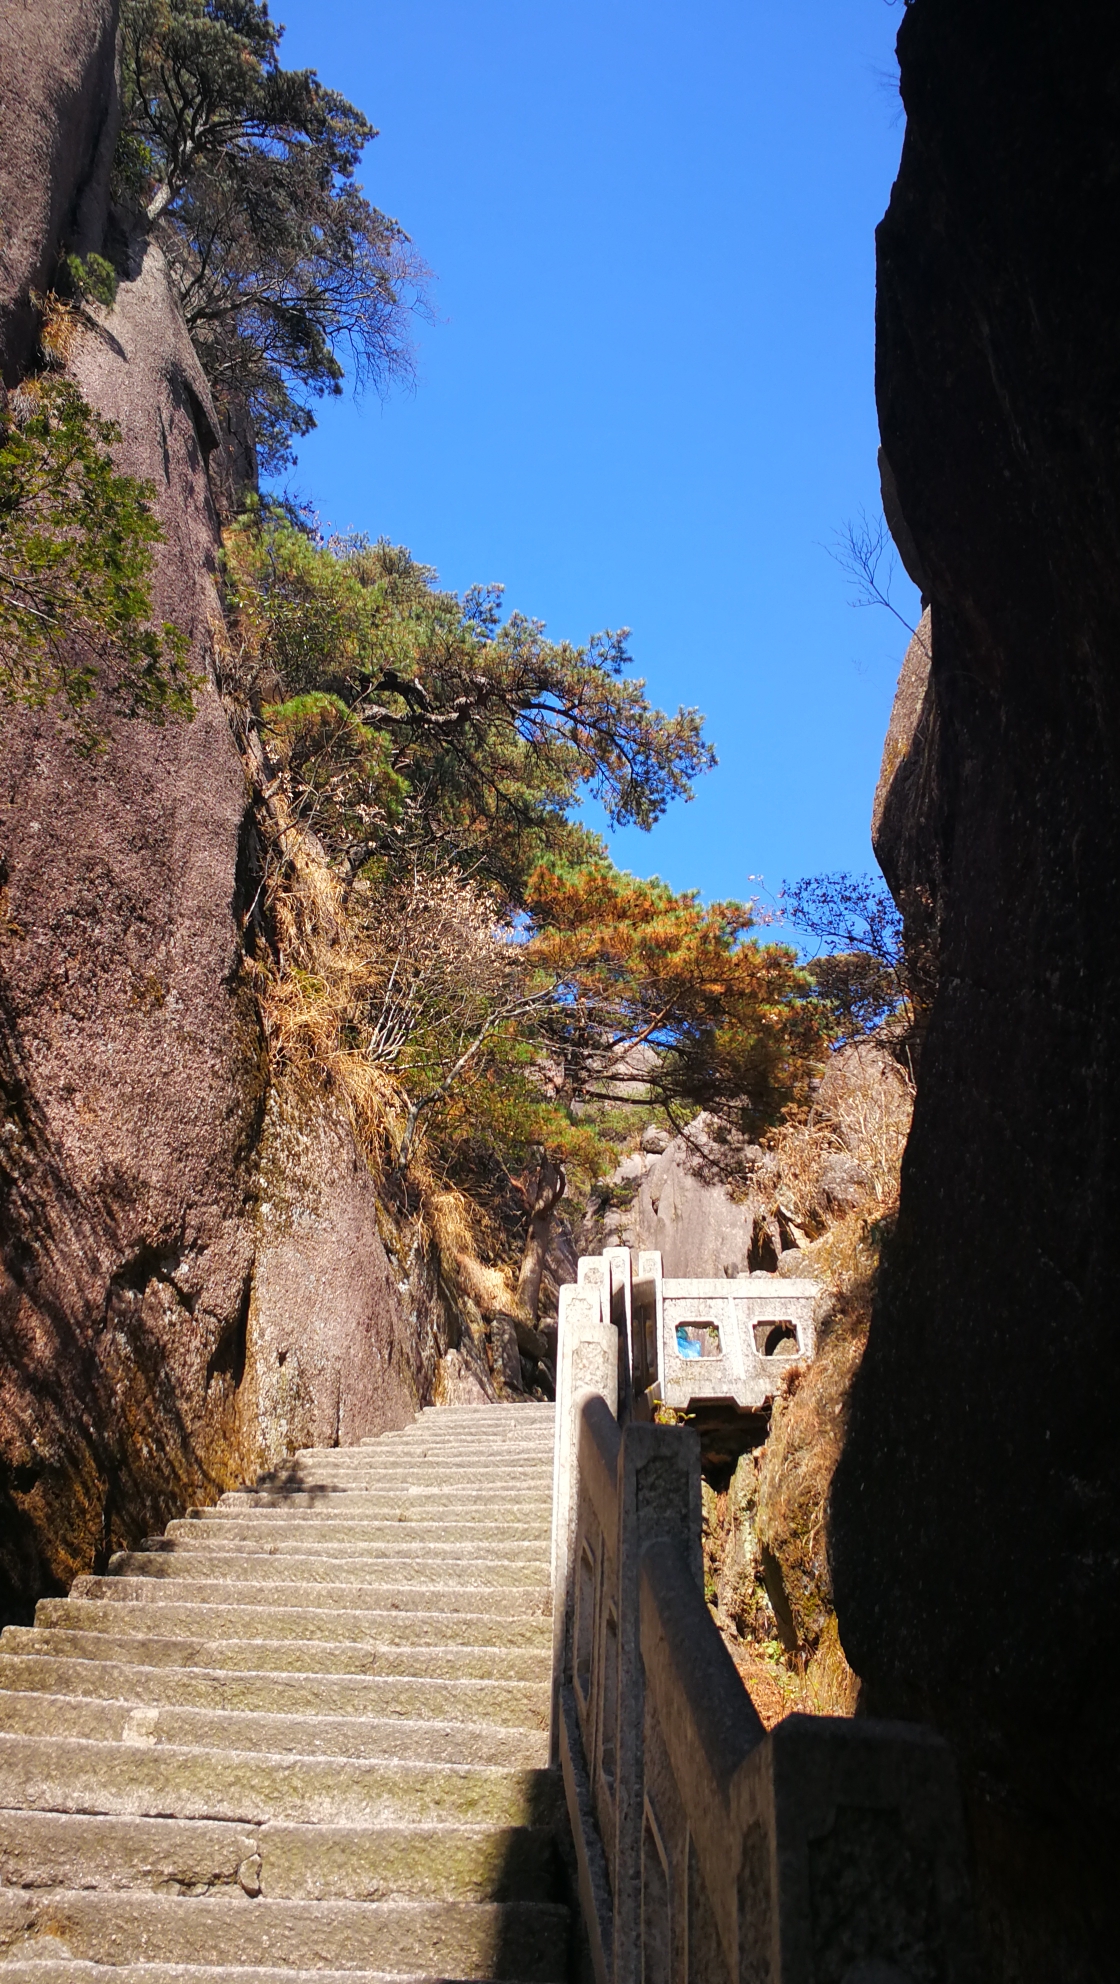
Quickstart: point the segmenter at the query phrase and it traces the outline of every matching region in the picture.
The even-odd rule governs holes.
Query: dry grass
[[[266,868],[267,903],[272,932],[271,953],[247,961],[260,1002],[274,1078],[316,1096],[335,1095],[346,1109],[357,1145],[373,1177],[386,1184],[399,1158],[411,1099],[396,1071],[355,1047],[368,1006],[369,989],[384,968],[373,937],[348,915],[340,885],[301,831],[274,808]],[[486,1264],[485,1255],[500,1250],[501,1240],[482,1210],[436,1172],[422,1134],[413,1141],[408,1168],[409,1203],[419,1245],[435,1247],[445,1279],[484,1314],[518,1309],[513,1284],[506,1270]]]
[[[438,1185],[429,1177],[422,1182],[421,1211],[428,1231],[456,1285],[487,1316],[499,1311],[516,1314],[520,1311],[511,1275],[503,1268],[489,1264],[479,1256],[500,1244],[500,1236],[490,1229],[480,1209],[461,1190],[448,1184]]]
[[[876,1198],[884,1206],[897,1200],[900,1169],[912,1118],[914,1097],[914,1083],[902,1065],[873,1041],[855,1043],[835,1056],[822,1083],[820,1101],[843,1144],[867,1174]]]
[[[773,1136],[770,1146],[777,1160],[777,1199],[803,1232],[810,1233],[820,1225],[816,1209],[821,1167],[827,1158],[844,1152],[845,1146],[837,1126],[830,1122],[810,1119],[801,1121],[788,1121]]]
[[[784,1125],[771,1140],[773,1188],[780,1206],[815,1237],[803,1251],[804,1265],[827,1289],[815,1360],[792,1365],[775,1402],[767,1444],[742,1463],[724,1507],[714,1508],[704,1546],[709,1583],[720,1595],[717,1623],[766,1727],[791,1713],[853,1714],[859,1686],[841,1647],[828,1569],[827,1509],[832,1477],[843,1444],[848,1398],[865,1346],[881,1249],[897,1204],[900,1169],[912,1112],[913,1088],[905,1072],[882,1047],[871,1041],[834,1056],[812,1114]],[[866,1197],[857,1208],[832,1219],[822,1213],[821,1170],[830,1157],[852,1158],[866,1177]],[[784,1648],[768,1594],[776,1565],[788,1618]]]
[[[53,369],[63,370],[68,366],[83,330],[82,316],[79,309],[52,293],[46,296],[33,295],[33,299],[40,312],[39,344],[46,363]]]
[[[913,1112],[913,1085],[905,1070],[878,1044],[869,1040],[841,1050],[830,1063],[813,1109],[787,1122],[768,1140],[775,1164],[776,1200],[806,1237],[831,1239],[839,1227],[848,1229],[831,1250],[825,1278],[836,1287],[845,1272],[864,1273],[850,1221],[874,1222],[896,1206],[901,1164]],[[822,1214],[821,1176],[828,1159],[840,1157],[851,1159],[867,1181],[867,1202],[858,1212],[833,1221]]]

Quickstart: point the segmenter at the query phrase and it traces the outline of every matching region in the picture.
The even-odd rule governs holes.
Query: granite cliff
[[[1120,1208],[1120,1072],[1115,1017],[1120,989],[1120,669],[1120,275],[1110,247],[1120,221],[1120,23],[1111,7],[980,0],[912,0],[898,42],[907,125],[901,168],[878,238],[877,389],[883,448],[928,592],[932,656],[899,704],[877,811],[883,868],[931,956],[931,1000],[896,1234],[887,1256],[832,1500],[832,1566],[842,1638],[872,1712],[931,1720],[955,1742],[969,1787],[988,1975],[1001,1980],[1104,1978],[1115,1974],[1115,1885],[1105,1845],[1116,1834],[1119,1738],[1110,1657],[1120,1605],[1120,1517],[1113,1401],[1118,1377],[1114,1240]]]
[[[189,1500],[205,1500],[296,1444],[353,1440],[406,1420],[431,1382],[447,1323],[422,1261],[389,1261],[385,1242],[400,1246],[341,1111],[276,1088],[240,954],[252,828],[247,780],[216,685],[218,515],[225,481],[218,421],[156,246],[139,239],[115,255],[122,273],[114,306],[73,315],[60,357],[93,408],[119,425],[118,465],[152,485],[164,534],[153,585],[155,612],[187,633],[199,682],[194,720],[157,726],[99,709],[100,749],[83,753],[52,712],[6,712],[0,737],[0,1033],[4,1110],[0,1187],[0,1612],[11,1615],[160,1524]],[[109,220],[107,157],[114,137],[114,7],[45,3],[5,9],[0,115],[0,333],[6,386],[15,388],[34,359],[39,320],[33,293],[49,288],[61,252],[100,250]]]

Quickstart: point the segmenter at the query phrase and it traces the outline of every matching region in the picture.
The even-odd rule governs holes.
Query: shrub
[[[93,412],[73,382],[48,375],[21,386],[0,412],[0,701],[38,708],[57,698],[80,717],[99,688],[110,690],[127,713],[162,722],[168,715],[189,717],[193,712],[184,636],[170,624],[152,624],[150,584],[154,546],[162,537],[148,485],[116,470],[110,450],[120,437],[118,427]]]

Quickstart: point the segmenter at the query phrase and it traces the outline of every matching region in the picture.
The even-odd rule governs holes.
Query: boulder
[[[440,1360],[436,1373],[433,1401],[436,1405],[484,1405],[492,1401],[492,1392],[488,1391],[475,1371],[457,1349],[450,1349]]]
[[[543,1334],[516,1317],[505,1318],[513,1323],[519,1353],[538,1363],[549,1355],[548,1342]]]
[[[240,1447],[262,1467],[303,1446],[348,1445],[404,1422],[422,1388],[418,1337],[391,1271],[379,1230],[377,1192],[367,1166],[357,1151],[347,1119],[320,1101],[275,1090],[269,1098],[259,1151],[258,1231],[248,1317],[245,1372],[239,1418]]]
[[[625,1212],[616,1213],[613,1224],[622,1244],[637,1252],[658,1249],[662,1254],[664,1274],[670,1277],[733,1275],[748,1271],[759,1201],[753,1194],[738,1203],[724,1185],[705,1175],[704,1157],[707,1147],[702,1123],[699,1131],[694,1124],[686,1135],[672,1139],[661,1154],[645,1162],[638,1192]]]
[[[814,1209],[824,1225],[860,1208],[873,1193],[872,1183],[863,1167],[850,1155],[839,1152],[824,1158],[816,1171],[814,1189]]]

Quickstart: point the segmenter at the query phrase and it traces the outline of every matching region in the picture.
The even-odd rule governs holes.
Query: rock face
[[[346,1123],[311,1098],[270,1094],[260,1151],[260,1183],[256,1251],[247,1328],[247,1362],[239,1422],[242,1452],[269,1464],[305,1445],[351,1445],[400,1421],[424,1387],[419,1340],[406,1315],[405,1288],[394,1279],[379,1231],[377,1191]]]
[[[692,1125],[688,1136],[669,1139],[661,1151],[643,1149],[622,1160],[612,1184],[634,1191],[630,1205],[607,1214],[602,1244],[630,1246],[634,1251],[660,1250],[664,1274],[671,1278],[746,1274],[760,1206],[755,1195],[736,1203],[722,1184],[703,1175],[704,1126]]]
[[[1120,226],[1120,15],[1095,3],[1009,5],[1003,0],[912,0],[898,38],[908,125],[900,174],[879,236],[878,397],[883,443],[931,595],[932,656],[919,778],[889,766],[879,838],[892,884],[913,877],[937,904],[937,988],[925,1040],[896,1239],[886,1265],[832,1500],[833,1571],[842,1639],[873,1711],[928,1717],[955,1740],[971,1789],[990,1978],[1081,1980],[1115,1974],[1114,1876],[1100,1854],[1120,1818],[1120,1738],[1110,1653],[1120,1624],[1120,1510],[1114,1401],[1120,1382],[1114,1237],[1120,1223],[1120,942],[1120,270],[1110,248]]]
[[[84,253],[101,246],[109,171],[117,129],[116,50],[117,0],[7,0],[0,29],[0,338],[0,362],[6,384],[13,384],[31,356],[37,330],[30,292],[50,289],[60,249]]]
[[[376,1200],[343,1118],[295,1122],[273,1098],[254,1002],[240,976],[238,913],[248,794],[225,714],[207,671],[216,599],[217,525],[206,463],[219,442],[208,393],[156,250],[139,248],[112,311],[80,332],[69,367],[91,403],[121,426],[120,466],[152,483],[167,539],[158,554],[154,609],[188,633],[201,683],[194,722],[156,727],[103,712],[104,749],[83,757],[52,714],[4,713],[0,735],[0,1058],[4,1106],[0,1172],[0,1610],[19,1614],[39,1591],[60,1586],[197,1499],[205,1501],[297,1440],[351,1440],[401,1422],[414,1410],[419,1378],[408,1322],[379,1237]],[[18,81],[33,146],[27,173],[48,175],[51,200],[21,237],[24,277],[4,269],[9,298],[52,259],[47,236],[84,199],[104,125],[106,10],[89,6],[13,15],[28,37]],[[21,170],[10,125],[1,174],[6,200]],[[6,54],[3,89],[15,90]]]
[[[940,915],[944,892],[946,850],[942,840],[938,782],[941,740],[936,679],[932,672],[932,615],[927,607],[904,658],[887,733],[872,814],[872,838],[877,858],[905,921],[907,960],[915,1009],[915,1035],[921,1042],[937,983]]]

